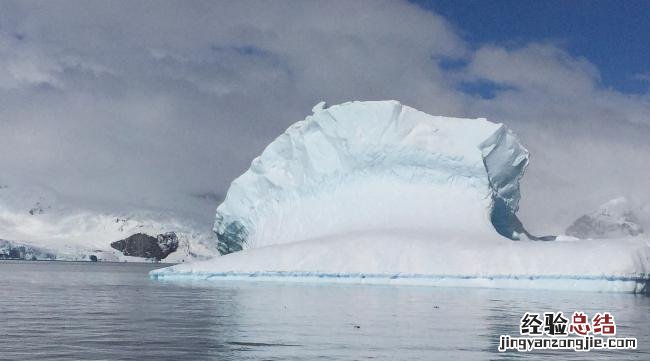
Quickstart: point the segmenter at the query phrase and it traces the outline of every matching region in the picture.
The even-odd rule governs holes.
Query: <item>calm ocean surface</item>
[[[0,267],[0,360],[406,360],[577,359],[650,360],[650,297],[625,294],[612,294],[474,289],[454,289],[415,287],[287,284],[267,283],[166,282],[150,280],[146,272],[159,266],[148,264],[36,262],[2,261]],[[524,312],[564,311],[569,314],[577,310],[589,313],[608,311],[615,315],[619,337],[638,337],[638,350],[586,352],[563,351],[522,353],[514,351],[499,354],[497,347],[500,334],[518,335],[520,318]]]

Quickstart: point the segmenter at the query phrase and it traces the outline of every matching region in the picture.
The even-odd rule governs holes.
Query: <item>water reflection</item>
[[[259,283],[167,282],[149,280],[147,272],[153,265],[84,263],[1,262],[0,267],[3,295],[0,299],[4,320],[0,325],[0,358],[15,360],[59,359],[168,360],[352,360],[359,359],[405,360],[456,359],[460,360],[513,359],[529,358],[540,359],[648,359],[650,298],[624,294],[595,294],[591,293],[409,287]],[[590,313],[608,311],[615,314],[619,335],[638,337],[640,350],[579,353],[571,352],[497,353],[498,339],[501,334],[518,335],[519,320],[524,312],[562,311],[569,314],[576,310]]]

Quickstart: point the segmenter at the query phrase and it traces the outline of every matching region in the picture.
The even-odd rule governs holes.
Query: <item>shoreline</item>
[[[0,263],[7,262],[12,262],[10,263],[19,262],[26,262],[24,263],[33,262],[50,262],[73,263],[92,263],[115,264],[121,264],[125,263],[134,264],[151,264],[170,265],[168,266],[179,264],[177,263],[168,263],[164,262],[144,261],[104,261],[100,260],[96,261],[84,260],[67,260],[57,259],[53,260],[49,259],[35,260],[23,259],[19,259],[0,259]]]

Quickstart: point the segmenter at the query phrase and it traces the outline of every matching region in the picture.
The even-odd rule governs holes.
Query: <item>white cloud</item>
[[[0,88],[11,89],[24,87],[44,85],[55,86],[59,84],[56,75],[61,69],[58,64],[47,59],[37,49],[33,49],[22,47],[19,40],[10,36],[0,34]]]
[[[290,2],[132,1],[51,1],[47,2],[2,2],[0,10],[0,87],[0,162],[6,182],[45,182],[64,192],[84,197],[135,200],[147,198],[162,202],[166,193],[181,191],[187,193],[224,192],[228,185],[270,141],[293,122],[303,118],[317,101],[340,102],[355,99],[395,99],[434,114],[485,116],[508,124],[522,135],[534,154],[526,185],[522,213],[537,229],[560,223],[580,210],[623,191],[630,196],[643,197],[643,179],[647,179],[649,95],[627,95],[602,86],[597,67],[553,44],[531,43],[515,49],[494,44],[472,49],[444,18],[408,3],[393,1]],[[485,81],[500,85],[492,100],[470,95],[458,90],[462,82]],[[438,65],[439,59],[460,59],[469,65],[449,70]],[[570,194],[581,207],[565,204]]]
[[[636,80],[650,82],[650,71],[648,72],[637,73],[632,76],[632,78]]]
[[[593,90],[599,81],[599,74],[597,69],[585,59],[575,58],[553,45],[533,43],[521,48],[508,49],[491,45],[479,48],[473,55],[468,71],[468,75],[490,80],[497,83],[507,84],[522,90],[541,93],[554,96],[578,96],[583,92]]]
[[[491,99],[475,99],[467,104],[474,114],[485,114],[508,124],[520,134],[532,152],[532,162],[525,180],[522,207],[524,218],[529,224],[537,225],[537,230],[548,228],[558,231],[580,213],[618,194],[625,194],[637,199],[648,200],[647,181],[650,177],[650,169],[645,165],[650,155],[650,96],[624,94],[603,86],[597,69],[585,59],[573,57],[559,47],[547,44],[529,44],[523,47],[511,49],[492,46],[480,47],[473,56],[464,75],[465,79],[482,79],[508,86]]]

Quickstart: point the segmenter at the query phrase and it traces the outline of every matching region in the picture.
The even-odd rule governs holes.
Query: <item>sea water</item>
[[[0,360],[380,360],[464,360],[519,359],[650,360],[650,297],[630,294],[404,286],[310,284],[269,282],[162,281],[150,279],[147,272],[161,265],[126,263],[29,262],[7,261],[0,263]],[[615,317],[618,337],[637,337],[638,349],[580,352],[570,351],[498,352],[499,335],[519,336],[520,319],[525,312],[560,312],[570,316],[573,311],[582,311],[590,315],[600,312],[611,312]]]

